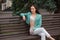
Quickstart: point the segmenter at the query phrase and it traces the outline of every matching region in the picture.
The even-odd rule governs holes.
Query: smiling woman
[[[29,31],[31,35],[37,35],[41,36],[41,40],[46,40],[46,35],[49,39],[54,40],[56,40],[52,37],[51,36],[46,30],[43,26],[42,28],[42,16],[36,8],[38,7],[33,3],[31,3],[30,7],[30,11],[26,13],[20,13],[20,16],[22,16],[23,20],[26,21],[27,24],[30,25]]]

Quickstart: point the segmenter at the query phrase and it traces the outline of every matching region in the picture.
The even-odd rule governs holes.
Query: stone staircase
[[[40,37],[36,35],[30,35],[29,32],[29,27],[25,22],[25,20],[24,22],[20,16],[12,16],[12,12],[11,11],[9,12],[0,12],[0,39],[3,40],[40,40]],[[58,40],[60,39],[56,36],[60,35],[60,13],[56,13],[58,14],[48,15],[43,15],[43,23],[42,27],[44,27],[53,37],[58,38]],[[46,39],[48,40],[48,38]]]

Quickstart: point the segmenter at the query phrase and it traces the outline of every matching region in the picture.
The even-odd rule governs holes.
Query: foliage
[[[13,13],[17,15],[18,15],[22,12],[26,12],[29,11],[29,7],[30,3],[33,3],[38,6],[39,10],[40,8],[45,9],[48,11],[52,11],[51,12],[56,10],[56,5],[54,4],[56,4],[54,0],[13,0],[13,6],[12,4]],[[16,13],[17,12],[19,13]]]

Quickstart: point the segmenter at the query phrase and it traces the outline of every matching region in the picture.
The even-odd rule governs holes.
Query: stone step
[[[12,28],[16,27],[14,28],[18,27],[21,28],[26,26],[23,26],[27,24],[25,23],[22,23],[18,24],[7,24],[9,25],[5,24],[2,24],[0,27],[4,27],[3,28],[7,27],[8,29],[8,27],[11,28],[12,26]],[[20,27],[21,26],[23,27]]]
[[[8,28],[4,29],[2,27],[1,31],[2,29],[1,33],[6,32],[21,32],[28,31],[27,26],[24,30],[24,28],[20,29],[22,28],[18,28],[14,29],[16,28],[12,29],[14,28],[10,29],[6,29]],[[47,28],[47,30],[59,29],[60,27],[56,26],[58,27],[51,26],[53,27],[49,26],[44,26],[42,27]]]
[[[40,40],[40,37],[36,36],[37,37],[33,36],[30,36],[29,33],[29,27],[26,25],[25,20],[24,22],[20,16],[12,16],[12,12],[5,12],[5,15],[3,11],[3,14],[1,11],[0,18],[0,25],[1,31],[0,38],[4,40],[36,40]],[[43,27],[53,36],[60,35],[60,14],[55,14],[51,15],[42,15],[43,21],[42,19],[43,23],[42,21],[43,24],[42,27]],[[27,37],[27,35],[28,35],[28,36]],[[17,36],[18,36],[18,37],[17,38]],[[15,38],[16,38],[17,39],[15,39]]]
[[[24,35],[28,35],[28,31],[23,31],[25,32],[7,32],[0,34],[0,37],[8,36],[13,35],[18,35],[23,36]]]
[[[8,21],[6,22],[0,22],[0,25],[5,24],[15,24],[26,23],[22,21]],[[51,20],[45,20],[47,21],[43,21],[43,23],[49,23],[58,24],[60,21],[60,20],[52,21],[53,20],[49,21]]]
[[[23,22],[23,20],[19,20],[19,19],[3,19],[3,20],[1,19],[0,22]],[[47,18],[43,19],[43,21],[48,21],[48,22],[51,22],[52,21],[52,22],[55,22],[60,20],[59,18],[56,18],[56,19],[53,18],[53,19],[47,19]],[[54,20],[56,20],[54,21]],[[54,20],[53,19],[54,19]]]
[[[48,30],[47,30],[50,35],[53,36],[51,35],[55,36],[60,35],[59,31],[60,33],[60,27],[59,29],[57,28],[58,29]]]
[[[57,32],[58,34],[59,32],[58,33],[59,30],[54,31],[56,30],[49,30],[51,31],[46,30],[52,35],[59,35],[55,33]],[[2,38],[3,38],[3,37],[2,36]],[[5,38],[5,37],[4,36],[4,38]]]
[[[20,18],[20,16],[1,16],[0,19],[3,18]],[[59,18],[60,18],[60,16],[56,15],[58,16],[53,16],[49,15],[51,16],[41,16],[44,18],[56,18],[54,17]]]
[[[8,29],[9,28],[10,29],[17,28],[15,29],[20,28],[24,28],[29,26],[25,26],[22,24],[23,25],[18,26],[20,25],[16,26],[1,26],[1,29]],[[55,27],[53,26],[58,27],[60,26],[59,24],[53,24],[55,25],[51,24],[48,24],[48,23],[41,26],[45,27],[43,26],[49,27],[47,26],[52,27],[52,26]]]
[[[33,35],[29,36],[16,36],[5,38],[1,39],[4,40],[37,40],[41,38],[37,36],[31,36]]]
[[[25,28],[13,28],[9,29],[11,28],[7,29],[9,28],[3,28],[5,29],[1,28],[1,30],[5,32],[6,31],[7,32],[14,31],[12,32],[17,31],[22,31],[22,32],[27,30],[27,28],[23,29]]]
[[[1,17],[0,22],[7,22],[11,21],[9,22],[18,21],[22,21],[20,22],[24,21],[20,18],[4,18],[2,19]],[[49,21],[54,19],[55,20],[60,20],[60,18],[44,18],[41,20],[45,21]]]

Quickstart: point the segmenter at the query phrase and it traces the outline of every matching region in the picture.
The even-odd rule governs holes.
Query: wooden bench
[[[12,16],[12,13],[7,14],[6,12],[5,14],[4,13],[1,13],[2,17],[0,17],[0,29],[1,29],[1,32],[0,32],[1,34],[0,34],[0,39],[2,39],[2,40],[40,40],[40,36],[37,36],[35,35],[33,36],[33,35],[29,35],[29,26],[28,25],[26,25],[26,23],[22,19],[21,17],[18,16]],[[60,14],[54,14],[54,15],[43,15],[43,25],[42,26],[51,34],[51,36],[53,36],[54,38],[57,38],[59,40],[58,36],[60,37],[59,35],[60,35]],[[3,14],[4,14],[4,15]],[[8,16],[9,15],[9,16]],[[48,39],[47,40],[48,40]]]

